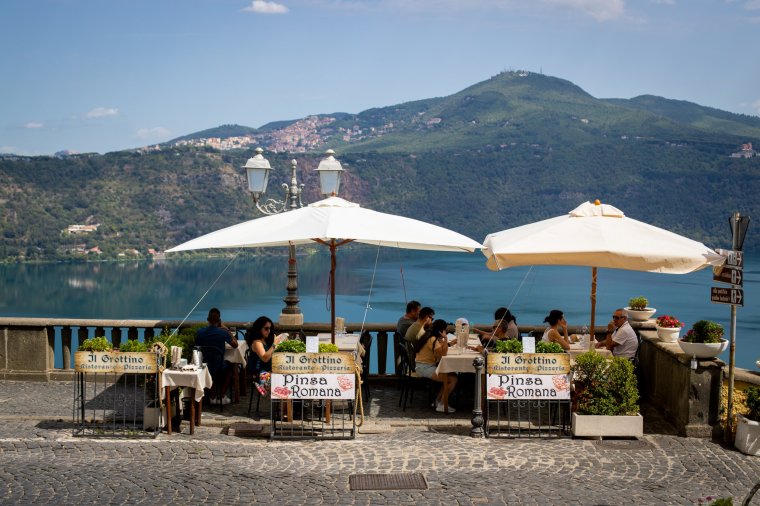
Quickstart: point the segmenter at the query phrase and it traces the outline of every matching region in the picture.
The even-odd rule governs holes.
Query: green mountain
[[[253,209],[241,167],[259,144],[267,149],[266,155],[275,170],[270,181],[270,197],[282,198],[280,184],[289,180],[289,160],[296,156],[306,203],[320,198],[315,170],[326,147],[334,147],[346,171],[340,195],[377,210],[406,215],[452,228],[480,241],[487,233],[566,213],[584,201],[598,198],[623,210],[629,216],[692,237],[714,247],[730,246],[727,218],[734,211],[757,216],[760,205],[760,157],[732,157],[746,142],[760,146],[760,118],[739,115],[682,101],[646,96],[629,99],[596,99],[567,80],[522,72],[506,72],[452,95],[368,110],[357,114],[337,113],[268,124],[258,129],[228,125],[185,136],[190,145],[92,155],[53,157],[0,157],[0,259],[92,258],[81,252],[97,247],[105,257],[115,257],[131,250],[164,249],[201,234],[258,216]],[[246,137],[245,149],[218,152],[198,139],[229,136]],[[99,225],[96,230],[70,233],[69,225]],[[751,229],[744,247],[751,249],[760,243]]]
[[[181,141],[183,141],[206,138],[224,138],[244,136],[254,134],[258,131],[254,128],[233,124],[223,125],[180,137],[174,139],[165,143],[171,145]]]

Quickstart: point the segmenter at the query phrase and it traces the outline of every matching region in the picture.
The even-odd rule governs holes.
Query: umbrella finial
[[[599,199],[595,199],[594,204],[594,205],[598,206],[601,205],[601,201]]]

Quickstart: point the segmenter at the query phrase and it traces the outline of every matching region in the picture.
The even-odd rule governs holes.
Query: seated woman
[[[261,316],[253,322],[251,327],[246,334],[245,339],[252,353],[247,365],[248,373],[253,376],[258,390],[261,395],[265,396],[269,393],[270,377],[272,367],[271,360],[276,347],[284,338],[284,336],[279,336],[275,337],[275,329],[272,320],[265,316]]]
[[[545,331],[542,337],[542,340],[548,342],[555,342],[561,345],[564,350],[568,350],[570,347],[570,341],[568,336],[567,323],[561,310],[551,310],[549,315],[543,320],[550,325]]]
[[[416,367],[416,371],[419,376],[431,379],[434,381],[444,383],[444,376],[436,374],[436,368],[438,363],[442,357],[447,355],[449,346],[447,338],[447,331],[448,325],[445,320],[439,319],[432,323],[429,333],[425,333],[414,345]],[[449,391],[453,391],[457,381],[457,377],[456,373],[447,373],[449,389],[445,393],[443,385],[437,396],[435,406],[437,412],[444,412],[444,400],[447,401]],[[449,406],[449,413],[453,413],[456,410]]]
[[[516,324],[516,319],[512,313],[506,307],[501,307],[496,310],[494,314],[494,322],[491,332],[481,330],[476,328],[475,332],[479,334],[483,342],[493,342],[497,340],[510,339],[518,339],[519,335],[519,330]]]

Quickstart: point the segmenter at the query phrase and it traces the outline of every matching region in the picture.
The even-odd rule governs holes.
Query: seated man
[[[635,332],[627,320],[627,315],[624,309],[620,308],[615,310],[611,322],[609,322],[605,340],[595,344],[597,348],[605,347],[611,351],[613,356],[626,358],[632,361],[635,359],[639,344],[638,338]]]
[[[207,363],[210,373],[215,381],[221,376],[223,380],[220,391],[224,393],[228,390],[230,377],[229,370],[229,363],[224,360],[225,344],[229,344],[233,348],[237,348],[238,343],[235,337],[223,326],[219,309],[213,308],[209,311],[207,319],[209,326],[197,330],[195,342],[196,346],[201,346],[207,350],[204,359]],[[223,394],[222,404],[228,404],[230,401],[229,397]],[[214,349],[213,354],[209,353],[210,349]]]
[[[433,309],[429,307],[424,307],[419,310],[419,316],[416,322],[410,325],[404,337],[406,341],[413,345],[417,342],[418,339],[422,337],[429,328],[433,321],[435,313]]]
[[[420,302],[414,300],[407,302],[406,313],[397,321],[397,333],[402,337],[404,337],[409,327],[418,319],[421,306]]]

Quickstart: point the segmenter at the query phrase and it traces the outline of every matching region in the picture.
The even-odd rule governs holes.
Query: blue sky
[[[451,94],[504,70],[525,69],[570,80],[598,98],[629,98],[642,94],[652,94],[751,115],[760,115],[760,0],[140,0],[3,0],[0,4],[0,45],[3,49],[0,88],[0,152],[47,154],[62,150],[106,152],[151,144],[221,124],[234,123],[258,127],[270,121],[299,118],[316,113],[359,112],[368,108]]]

